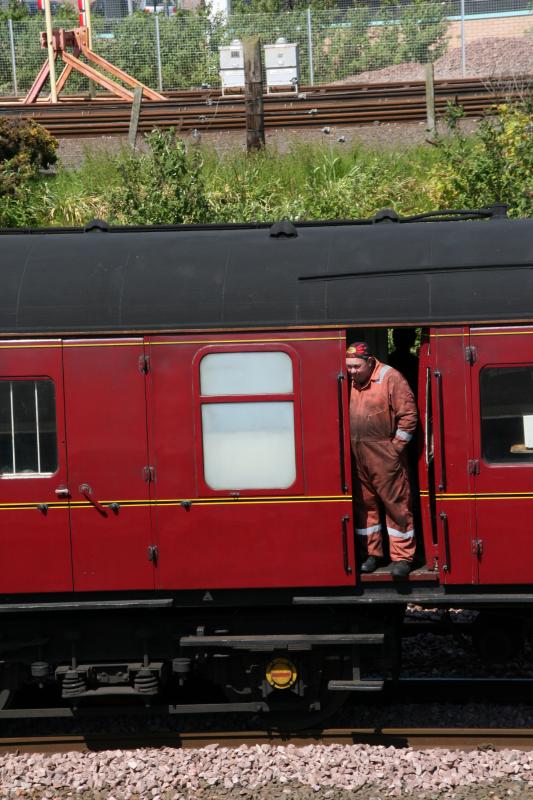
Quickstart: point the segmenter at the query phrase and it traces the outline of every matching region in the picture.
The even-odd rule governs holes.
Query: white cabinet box
[[[264,60],[266,71],[267,92],[273,87],[288,87],[297,92],[299,80],[298,49],[298,44],[294,43],[287,43],[285,39],[281,37],[273,44],[264,46]]]
[[[287,43],[284,38],[279,38],[275,44],[268,44],[264,46],[264,65],[266,73],[266,81],[267,93],[274,87],[279,88],[288,88],[292,91],[298,92],[299,75],[298,54],[298,43]],[[241,40],[235,39],[229,45],[219,46],[221,88],[223,94],[229,89],[242,90],[245,85],[243,48]]]
[[[243,48],[241,40],[235,39],[228,45],[219,47],[220,71],[222,94],[228,89],[241,89],[245,86],[244,69]]]

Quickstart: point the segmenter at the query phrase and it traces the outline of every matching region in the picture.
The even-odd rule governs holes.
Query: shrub
[[[0,116],[0,226],[13,227],[36,224],[37,212],[31,201],[33,183],[40,171],[55,163],[57,142],[40,124],[29,120],[13,120]]]
[[[13,195],[24,182],[36,176],[41,169],[45,169],[56,161],[56,154],[57,142],[41,125],[30,120],[14,120],[4,117],[0,117],[0,196],[7,194]]]
[[[126,157],[118,167],[122,182],[113,192],[111,205],[118,221],[125,224],[172,224],[205,222],[207,218],[207,204],[202,175],[202,159],[196,148],[189,152],[182,140],[176,137],[173,130],[163,132],[156,130],[146,137],[149,148],[148,154]]]
[[[495,118],[483,120],[474,136],[467,138],[457,126],[448,139],[442,139],[437,143],[442,155],[438,165],[431,171],[428,192],[435,207],[464,208],[482,207],[501,202],[508,203],[510,216],[533,216],[533,114],[527,106],[501,105]]]
[[[18,0],[8,0],[7,4],[4,8],[0,8],[0,22],[8,19],[19,20],[28,17],[29,13],[26,6]]]

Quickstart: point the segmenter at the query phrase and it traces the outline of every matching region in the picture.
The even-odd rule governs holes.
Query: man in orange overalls
[[[410,487],[405,449],[417,428],[417,411],[414,396],[405,378],[396,370],[371,355],[366,342],[357,342],[349,347],[346,354],[347,371],[351,382],[350,399],[350,434],[357,475],[356,486],[356,530],[364,559],[360,570],[365,573],[374,572],[383,560],[382,535],[380,517],[380,503],[384,506],[392,567],[391,574],[401,579],[409,574],[414,557],[416,544],[414,534]]]

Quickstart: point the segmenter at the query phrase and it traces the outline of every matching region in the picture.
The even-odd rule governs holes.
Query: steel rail
[[[342,109],[338,107],[334,110],[324,111],[312,114],[308,111],[289,111],[274,113],[265,112],[265,128],[288,127],[318,127],[416,121],[425,120],[425,107],[422,102],[393,106],[389,104],[371,109]],[[71,137],[109,135],[122,135],[129,130],[129,114],[112,114],[99,118],[94,118],[90,115],[73,115],[53,118],[47,115],[27,114],[21,116],[30,117],[44,126],[53,135],[60,137]],[[174,127],[181,131],[196,129],[202,131],[215,131],[233,129],[240,130],[244,129],[244,116],[240,111],[221,114],[204,113],[200,115],[178,111],[157,115],[141,112],[139,128],[142,132],[157,127]],[[465,117],[480,116],[494,109],[495,100],[485,101],[477,99],[473,102],[463,103]],[[445,108],[437,103],[436,112],[441,115],[445,112]]]
[[[264,96],[264,104],[303,99],[311,100],[325,97],[350,98],[357,96],[384,96],[388,97],[404,93],[425,95],[425,81],[405,81],[403,82],[323,84],[319,86],[303,86],[298,94],[294,93],[273,92]],[[435,81],[435,95],[442,93],[451,94],[458,92],[489,91],[515,90],[527,91],[533,87],[533,79],[530,75],[522,78],[502,77],[442,79]],[[165,97],[176,102],[204,105],[207,100],[223,104],[244,103],[243,93],[222,95],[220,89],[190,89],[167,91]],[[100,93],[93,97],[83,94],[60,96],[59,102],[55,107],[74,102],[85,104],[106,103],[121,103],[113,95]],[[21,105],[20,97],[4,96],[0,101],[0,105]],[[48,101],[40,100],[35,105],[51,105]]]
[[[424,120],[426,115],[424,85],[418,81],[400,84],[324,86],[310,93],[302,93],[298,96],[269,95],[265,97],[265,126],[269,128],[290,127],[328,127]],[[17,103],[0,105],[0,115],[29,117],[41,123],[54,135],[61,138],[127,134],[129,127],[131,105],[107,98],[101,98],[90,102],[84,99],[56,104],[44,103],[27,106]],[[174,127],[181,131],[196,129],[200,131],[243,130],[245,120],[243,98],[220,97],[214,102],[214,94],[180,93],[165,102],[147,102],[142,106],[139,129],[142,133],[156,127]],[[513,81],[501,81],[491,87],[483,80],[456,80],[437,82],[435,103],[437,115],[444,115],[450,102],[461,105],[466,116],[477,116],[489,113],[499,103],[509,100],[511,95],[523,97],[524,86],[519,86]],[[528,88],[533,88],[533,79],[527,79]]]
[[[39,736],[17,736],[0,738],[0,753],[56,753],[73,751],[90,752],[105,750],[169,747],[183,749],[198,749],[214,744],[230,748],[236,748],[245,745],[252,747],[261,744],[305,746],[312,744],[330,745],[335,744],[366,744],[401,748],[410,747],[417,749],[436,748],[466,750],[473,750],[482,747],[496,750],[505,749],[516,749],[528,751],[533,749],[533,729],[505,728],[397,728],[347,727],[292,733],[279,731],[224,731],[190,732],[153,731],[130,734],[96,733],[74,734],[47,734]]]

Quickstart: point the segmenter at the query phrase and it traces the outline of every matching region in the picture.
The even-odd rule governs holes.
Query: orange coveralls
[[[413,394],[406,380],[398,371],[376,360],[375,369],[366,385],[360,388],[352,384],[350,396],[350,425],[351,443],[357,471],[356,492],[356,529],[363,556],[383,557],[383,551],[379,500],[384,505],[391,561],[405,560],[411,562],[414,557],[416,544],[414,533],[410,488],[405,448],[415,432],[417,425],[417,410]]]

